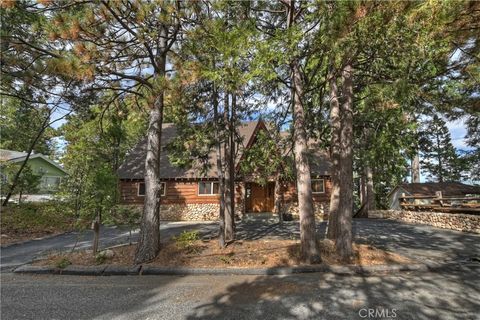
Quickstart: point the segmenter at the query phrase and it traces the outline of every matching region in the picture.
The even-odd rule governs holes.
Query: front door
[[[250,190],[249,194],[250,198],[250,208],[252,212],[273,212],[274,206],[274,182],[269,182],[264,186],[254,183],[250,184]]]

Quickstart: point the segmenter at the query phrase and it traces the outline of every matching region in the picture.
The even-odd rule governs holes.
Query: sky
[[[463,120],[456,120],[458,121],[453,121],[447,122],[447,126],[450,132],[451,137],[453,145],[457,149],[470,150],[468,149],[472,149],[466,145],[465,140],[464,138],[467,132],[466,130],[466,126]]]

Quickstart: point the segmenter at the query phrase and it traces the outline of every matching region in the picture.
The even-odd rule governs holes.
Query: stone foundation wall
[[[480,233],[480,215],[456,214],[436,212],[401,211],[399,210],[377,210],[375,211],[369,211],[368,218],[375,218],[399,220],[412,223],[425,224],[437,227],[467,232]]]
[[[314,202],[314,208],[316,221],[321,221],[328,220],[329,204],[328,202]],[[299,216],[298,203],[294,202],[284,203],[283,208],[284,212],[287,213],[292,214],[293,218],[295,219],[299,219]]]
[[[181,221],[213,221],[218,220],[219,208],[219,204],[213,203],[209,203],[205,204],[161,204],[160,220]],[[321,221],[328,220],[328,214],[329,206],[328,202],[314,202],[315,216],[317,221]],[[284,203],[283,211],[292,215],[294,219],[299,219],[298,204],[294,202]],[[243,217],[243,203],[236,204],[235,213],[237,217]],[[144,205],[125,205],[133,210],[137,210],[141,211]]]
[[[160,220],[177,221],[211,221],[218,220],[219,204],[210,204],[162,204],[160,212]],[[139,205],[137,206],[128,206],[133,209],[141,211],[144,205]]]

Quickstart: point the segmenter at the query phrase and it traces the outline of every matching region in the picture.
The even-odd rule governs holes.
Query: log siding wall
[[[213,204],[218,203],[219,195],[198,195],[198,181],[190,181],[186,182],[180,181],[164,181],[166,184],[166,195],[161,197],[161,204]],[[123,204],[143,204],[144,200],[144,196],[138,196],[138,185],[144,181],[139,180],[135,181],[129,180],[120,180],[120,202]]]
[[[215,204],[219,202],[219,195],[198,195],[198,181],[164,181],[166,184],[166,195],[161,197],[161,204]],[[120,202],[123,204],[143,204],[144,200],[144,196],[138,196],[138,189],[139,183],[143,183],[143,180],[121,180],[119,185],[120,191]],[[313,193],[313,202],[330,202],[331,182],[330,177],[319,177],[319,179],[324,179],[325,192],[319,194]],[[294,182],[289,182],[281,189],[284,194],[284,199],[285,203],[293,202],[297,201],[296,187]],[[236,202],[240,203],[244,196],[244,189],[241,183],[236,183]]]

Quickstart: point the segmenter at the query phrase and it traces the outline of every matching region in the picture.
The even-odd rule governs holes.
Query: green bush
[[[71,263],[69,259],[65,257],[61,259],[62,260],[57,261],[56,266],[58,268],[63,269],[70,265],[71,265]]]
[[[95,260],[96,264],[103,264],[107,259],[107,257],[103,254],[98,254],[95,256]]]
[[[176,243],[178,247],[188,250],[186,251],[192,253],[197,253],[198,249],[194,242],[200,239],[198,231],[183,231],[180,235],[171,238],[176,242]]]

